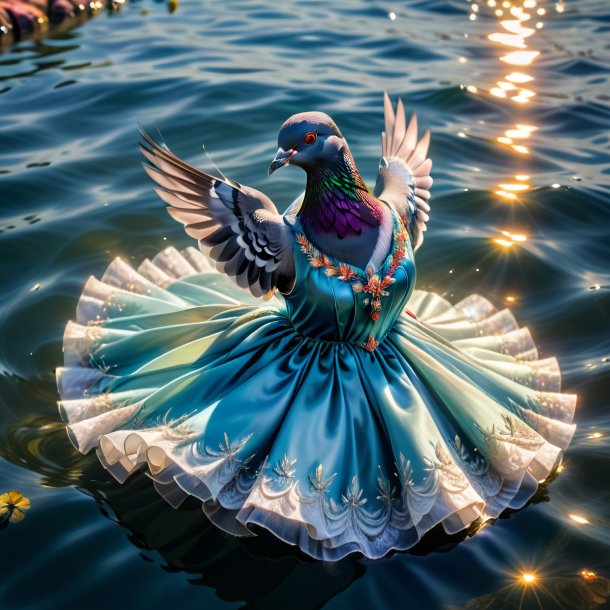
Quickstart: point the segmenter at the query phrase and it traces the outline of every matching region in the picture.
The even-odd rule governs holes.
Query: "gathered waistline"
[[[362,348],[367,351],[372,352],[382,343],[391,331],[390,328],[378,341],[371,334],[366,341],[334,340],[325,339],[318,337],[313,337],[305,334],[296,328],[291,320],[286,316],[282,315],[282,316],[298,336],[309,341],[331,345],[351,345]]]

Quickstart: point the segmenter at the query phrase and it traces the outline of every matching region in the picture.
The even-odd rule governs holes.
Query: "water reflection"
[[[602,50],[607,8],[574,3],[571,14],[552,21],[553,3],[541,18],[527,0],[520,5],[533,17],[521,22],[500,2],[479,3],[476,20],[456,19],[454,3],[418,2],[389,13],[372,3],[351,3],[352,15],[332,5],[284,3],[264,10],[256,3],[210,3],[203,12],[184,2],[172,29],[162,4],[145,3],[153,12],[144,19],[137,8],[43,42],[24,41],[0,58],[6,145],[0,155],[2,190],[9,193],[0,223],[0,244],[5,267],[0,329],[0,493],[19,489],[33,503],[23,522],[2,529],[0,547],[5,547],[1,607],[104,607],[107,587],[131,593],[134,608],[179,604],[182,608],[233,608],[194,583],[215,589],[223,600],[247,600],[248,608],[399,608],[438,609],[444,602],[467,608],[519,608],[538,608],[534,590],[545,608],[556,607],[538,586],[548,588],[568,608],[594,608],[586,582],[601,588],[609,575],[610,497],[605,480],[610,452],[608,405],[610,280],[607,261],[607,136],[607,73]],[[435,127],[436,203],[433,229],[419,256],[420,286],[446,293],[452,300],[479,290],[529,324],[545,355],[557,353],[570,390],[579,393],[579,431],[548,497],[508,522],[483,527],[474,537],[421,551],[423,556],[398,555],[379,562],[348,561],[339,566],[321,566],[277,549],[272,540],[236,541],[207,526],[198,505],[174,511],[161,500],[144,474],[120,488],[100,467],[94,454],[83,458],[72,450],[56,414],[52,369],[61,359],[61,334],[88,273],[101,271],[116,253],[140,259],[164,245],[171,228],[143,183],[134,144],[136,118],[161,118],[176,144],[189,151],[205,140],[247,185],[268,188],[260,179],[279,123],[297,107],[328,109],[350,133],[350,143],[376,167],[378,148],[368,124],[379,112],[379,92],[385,88],[406,94]],[[516,34],[500,24],[503,19],[536,31],[519,47],[488,39],[489,34]],[[522,51],[540,51],[528,66],[513,65],[498,58]],[[278,200],[301,183],[289,176],[269,194]],[[303,29],[321,41],[294,45]],[[535,575],[534,589],[517,582],[525,572]],[[523,89],[538,93],[523,103],[512,99]],[[73,88],[53,89],[68,76],[79,81]],[[147,27],[148,45],[138,37],[138,27]],[[273,33],[289,27],[291,34],[280,40]],[[454,85],[468,73],[468,81],[461,91]],[[493,87],[504,90],[503,98],[488,93]]]
[[[527,236],[521,233],[515,233],[505,230],[503,230],[500,232],[503,237],[499,238],[498,237],[493,239],[494,243],[498,244],[504,248],[509,248],[513,246],[518,243],[521,243],[527,241]]]
[[[534,15],[540,16],[545,14],[546,10],[542,8],[535,9],[538,3],[534,0],[522,0],[521,3],[502,2],[502,8],[494,9],[493,14],[496,18],[495,27],[499,29],[486,37],[493,43],[499,45],[507,52],[499,57],[499,61],[509,66],[511,70],[505,73],[489,90],[491,96],[520,105],[528,105],[537,94],[532,87],[535,78],[522,68],[531,66],[540,55],[540,51],[533,48],[532,36],[544,25],[539,21],[534,28],[526,25]],[[519,122],[497,137],[497,142],[519,155],[527,155],[531,152],[526,142],[538,128],[534,125]],[[502,181],[495,193],[506,201],[517,201],[530,187],[528,174],[521,173]],[[492,10],[496,5],[495,0],[489,0],[488,7]],[[521,69],[513,70],[514,66]]]
[[[594,610],[604,608],[610,596],[610,580],[588,569],[583,569],[577,573],[562,575],[546,575],[530,570],[526,570],[515,575],[512,583],[495,592],[469,600],[464,606],[447,605],[444,610],[525,610],[530,608],[540,610]]]

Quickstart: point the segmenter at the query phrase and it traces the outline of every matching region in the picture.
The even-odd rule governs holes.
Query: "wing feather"
[[[375,191],[375,196],[393,206],[402,215],[410,229],[413,245],[416,250],[421,245],[429,216],[430,206],[428,202],[433,181],[430,175],[432,162],[427,156],[430,140],[430,132],[426,131],[421,140],[417,142],[418,124],[415,112],[407,125],[402,99],[398,100],[395,113],[387,92],[384,96],[384,114],[385,130],[382,134],[382,158],[380,162]]]
[[[273,289],[290,289],[294,276],[294,267],[291,230],[270,199],[262,193],[225,178],[217,178],[191,166],[179,158],[164,144],[160,144],[141,129],[142,138],[140,149],[148,163],[144,163],[144,169],[157,186],[154,190],[167,205],[169,214],[183,225],[187,234],[198,240],[200,246],[216,263],[217,268],[233,278],[240,287],[247,289],[256,296],[263,296]]]

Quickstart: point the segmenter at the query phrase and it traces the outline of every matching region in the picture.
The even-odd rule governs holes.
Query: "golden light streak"
[[[505,77],[505,80],[509,81],[513,83],[522,84],[534,80],[534,78],[524,73],[517,72],[513,72]]]
[[[513,66],[529,66],[540,56],[540,52],[530,47],[527,42],[537,31],[534,25],[536,15],[543,15],[546,10],[540,10],[541,2],[536,0],[522,0],[518,3],[507,0],[490,0],[478,1],[471,5],[471,13],[482,13],[486,5],[490,7],[489,14],[495,14],[497,18],[496,27],[499,31],[492,32],[487,36],[488,40],[506,48],[500,59],[503,63]],[[518,69],[510,70],[488,90],[490,96],[522,105],[532,102],[538,92],[523,86],[535,80],[533,76]],[[496,140],[501,145],[505,145],[517,154],[528,155],[530,150],[523,141],[529,139],[538,128],[533,125],[517,124],[505,130]],[[509,178],[497,185],[495,195],[513,202],[532,187],[527,183],[530,179],[529,175],[523,173],[515,176],[516,184]],[[527,236],[508,233],[494,241],[499,245],[508,248],[516,243],[525,241]],[[471,93],[480,93],[479,89],[474,85],[460,85]],[[464,137],[461,131],[458,136]],[[562,4],[561,0],[555,6]]]
[[[510,138],[514,138],[518,139],[523,138],[527,138],[529,137],[529,133],[519,129],[510,129],[505,132],[506,136]]]
[[[568,514],[569,518],[576,523],[582,525],[591,523],[586,519],[586,518],[580,515],[574,514]]]
[[[500,232],[502,233],[501,234],[506,237],[512,242],[524,242],[527,240],[527,236],[522,234],[511,233],[510,231],[504,230]]]
[[[506,137],[518,139],[529,138],[532,132],[537,130],[537,127],[528,125],[516,124],[515,128],[507,130],[505,133]]]
[[[528,13],[524,12],[522,8],[517,6],[516,7],[512,7],[510,10],[511,15],[522,21],[526,21],[530,19],[531,15]]]
[[[496,97],[503,98],[507,97],[506,96],[506,92],[502,89],[498,87],[497,87],[490,89],[490,94]]]
[[[500,188],[504,190],[511,191],[521,191],[529,189],[529,185],[525,184],[515,184],[508,183],[504,184],[499,184]]]
[[[515,34],[493,33],[488,36],[488,40],[509,46],[520,48],[526,48],[523,36]]]
[[[523,27],[521,20],[504,20],[500,22],[501,26],[509,32],[516,34],[524,38],[528,37],[535,33],[535,29],[531,28]]]
[[[534,59],[540,55],[540,51],[516,51],[500,58],[500,60],[511,65],[516,65],[523,66],[531,64]]]

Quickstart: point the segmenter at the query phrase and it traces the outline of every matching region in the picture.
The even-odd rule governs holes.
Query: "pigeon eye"
[[[313,132],[308,132],[304,137],[304,141],[305,143],[310,145],[316,142],[317,138],[317,134]]]

